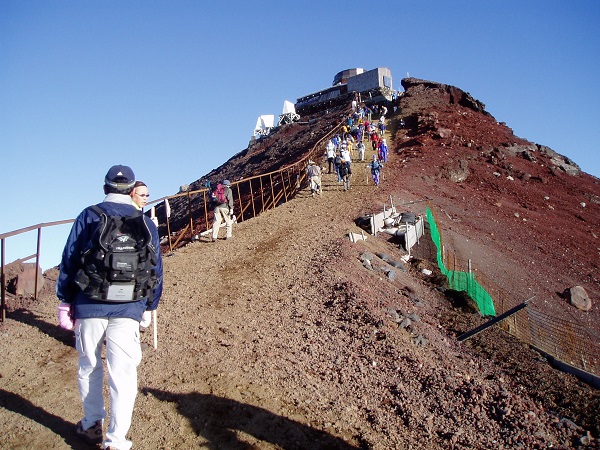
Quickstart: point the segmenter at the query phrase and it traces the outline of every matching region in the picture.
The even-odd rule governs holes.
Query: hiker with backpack
[[[386,117],[382,116],[379,121],[377,127],[378,130],[381,138],[383,138],[385,134],[386,129],[385,118]]]
[[[381,108],[381,116],[380,121],[384,122],[385,120],[386,114],[387,116],[388,108],[384,105],[382,105]]]
[[[338,183],[342,182],[342,178],[340,174],[340,167],[343,161],[341,155],[341,151],[339,151],[339,154],[335,156],[334,161],[334,169],[337,176],[337,181]]]
[[[211,193],[211,198],[214,210],[214,219],[211,238],[212,242],[216,242],[217,240],[222,221],[225,221],[226,225],[226,235],[225,239],[231,239],[234,219],[234,208],[233,195],[231,189],[231,184],[229,180],[225,180],[221,183],[218,183]]]
[[[59,327],[74,331],[76,348],[78,352],[78,386],[83,405],[84,416],[75,426],[75,434],[89,444],[103,444],[103,448],[128,449],[133,445],[126,437],[130,427],[137,391],[137,368],[141,360],[140,325],[149,326],[152,312],[158,307],[162,291],[163,268],[160,252],[158,231],[154,223],[132,204],[131,192],[136,181],[131,167],[118,165],[110,168],[104,179],[104,192],[106,196],[103,202],[84,209],[75,220],[63,252],[55,293],[60,301],[58,309]],[[110,402],[110,414],[106,412],[103,395],[103,346],[105,342]],[[108,414],[111,418],[103,441],[103,422]]]
[[[370,135],[370,140],[372,145],[372,149],[373,151],[377,151],[377,146],[379,138],[379,137],[376,131],[373,131]]]
[[[361,139],[357,146],[359,160],[362,161],[360,162],[364,161],[365,155],[365,151],[366,149],[364,144]]]
[[[309,160],[309,164],[307,167],[307,175],[311,191],[311,196],[314,197],[315,193],[321,194],[321,168],[317,165],[313,162],[315,161]]]
[[[349,167],[351,164],[352,160],[349,148],[346,146],[347,147],[342,147],[340,154],[341,158],[343,162],[347,162]]]
[[[342,159],[342,161],[339,167],[339,171],[340,177],[341,177],[344,184],[344,191],[346,191],[350,189],[350,177],[352,173],[351,169],[351,165],[349,161]]]
[[[383,167],[383,165],[379,160],[376,154],[374,155],[373,156],[373,161],[369,164],[369,168],[371,169],[372,178],[376,186],[378,186],[380,182],[380,172]]]

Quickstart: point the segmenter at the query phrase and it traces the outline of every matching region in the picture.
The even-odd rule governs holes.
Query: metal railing
[[[35,274],[34,299],[37,300],[39,263],[41,243],[42,233],[42,229],[46,227],[61,225],[74,222],[74,219],[69,219],[54,222],[42,223],[5,233],[0,234],[1,245],[0,264],[0,283],[1,287],[0,320],[4,323],[6,316],[6,276],[5,271],[6,239],[10,237],[18,235],[35,230],[37,230],[37,238],[36,253],[19,259],[12,263],[18,263],[25,262],[35,258]]]
[[[302,188],[307,180],[306,167],[310,159],[321,160],[325,154],[323,143],[339,131],[340,122],[314,144],[307,154],[297,161],[278,170],[232,182],[231,186],[234,202],[234,211],[239,211],[235,218],[241,222],[253,218],[265,211],[273,208],[295,196],[298,190]],[[208,232],[212,227],[213,213],[209,197],[209,188],[203,188],[160,198],[148,203],[148,206],[157,205],[164,202],[169,204],[168,209],[186,212],[177,219],[179,226],[177,231],[171,233],[173,213],[167,215],[165,206],[159,216],[159,222],[165,227],[169,250],[171,251],[193,240],[194,236]]]

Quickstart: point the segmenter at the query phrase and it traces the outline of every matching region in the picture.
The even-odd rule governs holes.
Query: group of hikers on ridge
[[[379,107],[381,114],[377,125],[370,121],[373,111],[364,105],[359,106],[353,101],[353,111],[342,124],[338,133],[326,143],[325,156],[327,163],[327,174],[336,173],[338,183],[343,183],[344,191],[350,190],[350,180],[352,173],[352,161],[354,153],[356,161],[365,162],[365,141],[370,142],[374,153],[372,159],[368,166],[371,172],[371,176],[376,186],[380,185],[383,163],[388,161],[388,147],[385,137],[387,108],[383,106]],[[312,196],[321,193],[321,168],[311,160],[306,168]],[[353,152],[356,146],[356,154]]]

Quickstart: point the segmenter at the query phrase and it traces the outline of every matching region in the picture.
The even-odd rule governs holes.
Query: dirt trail
[[[375,256],[372,271],[365,268],[358,257],[365,251],[388,254],[396,262],[405,253],[387,238],[371,238],[353,245],[344,237],[348,231],[359,231],[352,221],[365,213],[379,211],[391,193],[384,183],[379,189],[361,179],[365,169],[355,165],[352,189],[346,193],[330,174],[323,175],[324,195],[312,199],[306,189],[288,203],[235,226],[233,241],[195,242],[165,258],[164,296],[158,313],[159,349],[146,348],[139,371],[139,393],[130,435],[136,449],[238,449],[545,448],[575,448],[591,427],[589,417],[597,413],[598,394],[573,378],[556,372],[527,348],[495,328],[466,346],[457,344],[454,336],[481,322],[477,315],[453,307],[410,266],[394,269],[395,279],[388,278],[389,265]],[[71,335],[55,326],[56,299],[50,289],[41,300],[22,309],[14,307],[0,335],[1,368],[0,419],[5,425],[0,440],[1,449],[85,449],[71,431],[82,414],[76,386],[76,352],[71,345]],[[577,410],[570,410],[549,394],[561,392]],[[395,199],[414,200],[414,194],[394,188]],[[548,399],[533,390],[535,384],[545,387]],[[143,335],[144,345],[153,342],[150,331]],[[399,326],[400,319],[411,318],[409,326]],[[421,214],[423,205],[411,208]]]

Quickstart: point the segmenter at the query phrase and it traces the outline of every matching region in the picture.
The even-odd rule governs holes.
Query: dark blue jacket
[[[82,293],[74,281],[76,275],[81,265],[81,251],[89,244],[93,232],[100,218],[92,208],[88,207],[80,213],[74,223],[64,249],[60,266],[60,273],[56,285],[56,293],[61,302],[73,304],[74,319],[101,317],[125,317],[140,321],[145,310],[153,310],[157,308],[161,297],[163,285],[163,269],[157,228],[149,218],[144,216],[152,235],[152,242],[157,250],[158,261],[156,267],[158,282],[152,297],[144,298],[137,301],[121,303],[115,303],[92,300]],[[106,200],[98,205],[102,209],[109,215],[123,216],[134,215],[137,211],[133,205],[124,203],[131,200],[128,195],[109,194]]]

